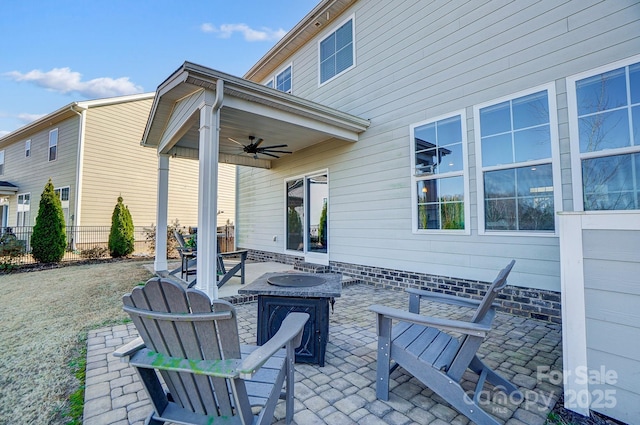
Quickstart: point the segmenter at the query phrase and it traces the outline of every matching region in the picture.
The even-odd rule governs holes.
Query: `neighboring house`
[[[0,139],[0,227],[34,226],[38,211],[40,196],[50,177],[61,199],[67,226],[110,226],[112,213],[118,197],[122,196],[131,213],[135,226],[149,226],[156,223],[157,185],[157,153],[141,147],[140,143],[155,93],[142,94],[71,103],[5,136]],[[177,218],[183,226],[195,226],[197,222],[197,199],[198,163],[194,161],[180,159],[172,170],[171,198],[169,212],[170,222]],[[224,224],[228,218],[232,222],[235,216],[235,166],[220,168],[221,186],[219,223]]]
[[[420,287],[474,298],[510,259],[518,260],[509,280],[510,285],[499,300],[503,311],[563,324],[565,360],[572,381],[582,378],[577,367],[595,370],[603,363],[621,378],[603,390],[617,393],[617,406],[611,406],[610,393],[567,392],[573,398],[585,396],[590,407],[631,423],[640,423],[640,6],[637,1],[542,1],[542,2],[466,1],[414,2],[323,0],[241,79],[187,62],[159,86],[143,141],[167,157],[198,157],[202,171],[215,169],[216,158],[246,166],[238,169],[237,246],[251,250],[252,257],[298,264],[300,268],[336,271],[381,286]],[[583,256],[568,265],[575,245],[561,248],[563,226],[570,211],[587,221],[604,211],[616,232],[594,228],[592,223],[580,229],[580,253],[595,255],[594,247],[611,247],[604,264],[600,252],[583,263],[598,272],[579,282],[582,293],[566,291],[571,267],[582,269]],[[215,269],[198,268],[198,285],[216,297]],[[261,155],[253,140],[264,139],[263,145],[284,145],[293,154]],[[568,304],[586,299],[580,315],[568,316],[561,310],[561,297]],[[200,209],[213,205],[204,189],[209,181],[200,179]],[[571,353],[568,336],[580,339],[577,361]],[[585,412],[584,397],[572,409]],[[245,157],[233,140],[243,142]],[[609,280],[595,285],[595,275]],[[609,308],[596,305],[606,298]],[[212,219],[198,225],[213,227]],[[624,312],[615,312],[616,305],[625,306]]]

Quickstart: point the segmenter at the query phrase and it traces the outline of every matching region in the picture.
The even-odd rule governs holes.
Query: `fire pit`
[[[324,278],[316,276],[304,274],[299,275],[293,274],[288,274],[284,275],[280,274],[267,278],[267,282],[272,285],[284,287],[311,287],[320,285],[325,283],[326,281]]]
[[[305,327],[300,347],[296,351],[296,362],[303,363],[314,363],[324,367],[325,354],[329,330],[329,305],[335,297],[340,297],[342,282],[341,274],[316,274],[292,272],[290,273],[267,273],[237,292],[241,294],[258,294],[257,341],[258,345],[262,345],[276,333],[287,314],[291,312],[306,312],[310,314],[310,318]]]

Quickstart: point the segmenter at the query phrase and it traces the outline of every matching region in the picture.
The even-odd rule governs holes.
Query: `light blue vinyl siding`
[[[296,95],[370,120],[371,124],[354,145],[338,141],[324,142],[274,162],[272,170],[241,169],[239,173],[238,242],[239,247],[284,253],[284,179],[326,168],[331,176],[330,196],[330,261],[367,265],[469,279],[490,280],[512,257],[518,261],[509,281],[512,285],[560,291],[559,245],[557,236],[532,236],[480,235],[478,229],[477,159],[473,110],[474,106],[548,84],[555,85],[557,123],[560,181],[554,189],[561,192],[557,209],[573,209],[566,81],[565,77],[640,53],[640,15],[636,2],[625,0],[613,2],[579,1],[559,3],[554,0],[544,0],[536,3],[500,1],[402,2],[358,1],[334,21],[336,25],[354,15],[357,66],[328,83],[320,86],[318,44],[337,28],[329,25],[288,59],[296,68],[293,82]],[[412,229],[410,125],[460,110],[466,110],[470,234],[413,234]]]

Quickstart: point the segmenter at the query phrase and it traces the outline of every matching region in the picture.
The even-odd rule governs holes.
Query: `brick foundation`
[[[307,272],[320,273],[339,273],[354,279],[349,282],[360,282],[377,287],[401,290],[408,288],[424,289],[447,294],[469,298],[480,299],[491,283],[447,277],[346,263],[336,262],[330,262],[330,266],[323,266],[304,262],[302,257],[292,256],[262,251],[249,250],[249,259],[257,261],[272,261],[294,265],[294,269]],[[508,286],[496,298],[500,306],[497,310],[520,316],[561,324],[561,298],[560,293],[552,291]]]

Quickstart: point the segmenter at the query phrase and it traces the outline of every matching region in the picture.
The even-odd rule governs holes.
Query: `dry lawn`
[[[69,393],[77,388],[78,384],[68,364],[81,346],[80,341],[87,330],[107,324],[124,320],[126,316],[121,309],[121,296],[152,275],[137,261],[119,262],[65,267],[57,269],[13,274],[0,276],[0,424],[62,424],[66,422],[60,412],[65,410]]]

